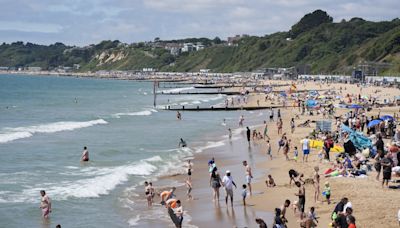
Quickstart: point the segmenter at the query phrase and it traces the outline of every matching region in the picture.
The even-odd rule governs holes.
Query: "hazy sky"
[[[336,21],[358,17],[373,21],[390,20],[400,16],[400,0],[258,0],[39,0],[0,0],[0,42],[28,41],[34,43],[47,44],[57,42],[73,45],[86,45],[109,39],[130,43],[140,41],[152,40],[156,37],[163,39],[169,39],[191,37],[206,37],[213,38],[218,35],[222,39],[237,34],[264,35],[279,31],[286,31],[305,14],[320,9],[327,11]]]

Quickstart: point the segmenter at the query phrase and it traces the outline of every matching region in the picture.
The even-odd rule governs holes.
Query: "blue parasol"
[[[371,121],[370,121],[367,126],[369,128],[373,127],[377,125],[381,122],[383,121],[380,119],[376,119]]]
[[[394,117],[389,115],[385,115],[381,117],[380,118],[380,119],[385,120],[389,120],[393,121],[394,119]]]

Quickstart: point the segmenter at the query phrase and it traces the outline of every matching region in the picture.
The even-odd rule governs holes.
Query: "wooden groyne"
[[[173,107],[167,106],[163,109],[165,110],[172,111],[229,111],[246,110],[250,110],[248,111],[255,110],[260,110],[274,108],[272,109],[281,108],[285,108],[284,106],[280,105],[272,105],[270,106],[253,106],[247,107],[249,106],[237,107],[213,107],[215,106],[207,107],[198,107],[200,106],[194,107],[187,107],[183,106],[179,107]],[[286,106],[286,108],[289,108],[289,106]]]

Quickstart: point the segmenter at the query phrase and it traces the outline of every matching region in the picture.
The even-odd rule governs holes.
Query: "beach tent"
[[[383,121],[380,119],[376,119],[371,121],[370,121],[367,126],[369,128],[373,127],[377,125],[381,122]]]
[[[372,144],[371,139],[363,135],[363,133],[355,131],[343,124],[341,126],[342,131],[349,133],[349,138],[357,149],[361,150],[372,147]]]
[[[394,121],[394,117],[389,115],[385,115],[379,118],[382,120],[389,120]]]

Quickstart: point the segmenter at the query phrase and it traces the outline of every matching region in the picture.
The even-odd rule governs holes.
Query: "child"
[[[272,148],[269,140],[267,140],[267,146],[266,144],[267,148],[267,155],[269,155],[271,160],[272,160]]]
[[[274,180],[271,175],[268,175],[268,180],[266,181],[267,187],[275,187],[276,185],[274,181]]]
[[[317,224],[318,222],[317,217],[315,212],[315,208],[313,207],[311,207],[308,215],[308,219],[310,219],[314,224],[314,220]]]
[[[298,159],[298,149],[296,145],[294,148],[294,159],[296,163]]]
[[[327,200],[328,204],[330,204],[330,200],[331,190],[329,183],[330,182],[326,182],[325,185],[323,194],[324,194]]]
[[[247,189],[246,191],[247,185],[245,184],[242,185],[243,190],[242,191],[243,205],[246,206],[246,200],[245,200],[247,196]]]
[[[192,200],[193,198],[191,194],[192,188],[191,178],[190,177],[186,180],[187,194],[188,200]]]

